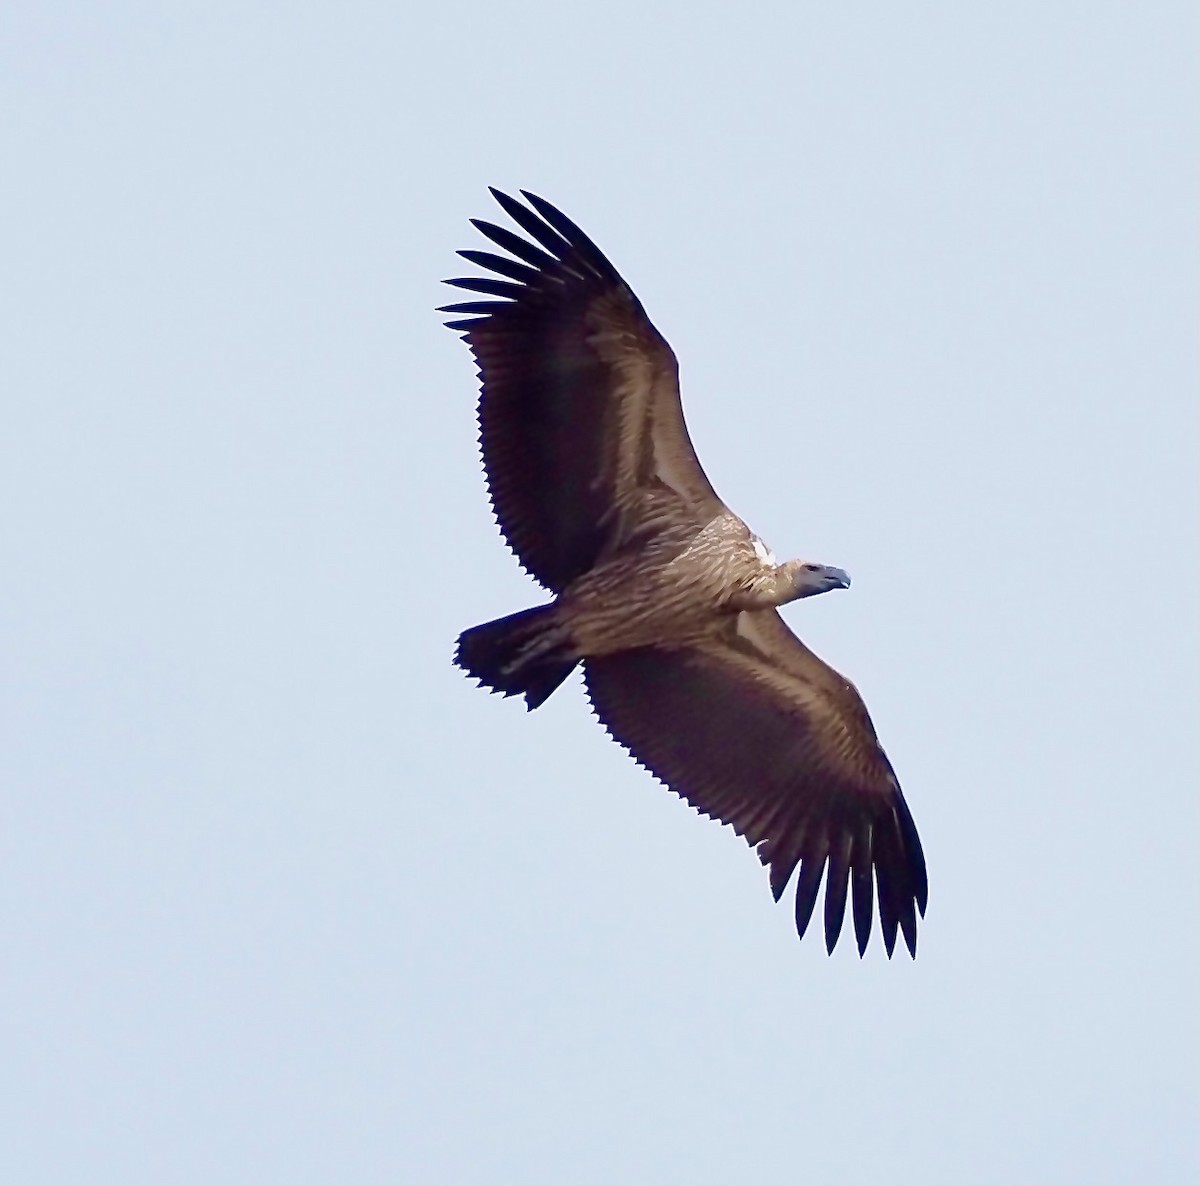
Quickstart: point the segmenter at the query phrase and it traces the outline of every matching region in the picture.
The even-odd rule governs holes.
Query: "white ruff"
[[[752,542],[755,553],[760,562],[773,567],[777,566],[777,559],[774,554],[759,537],[753,536]]]

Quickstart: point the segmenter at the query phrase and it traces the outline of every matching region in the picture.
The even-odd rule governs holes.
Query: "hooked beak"
[[[848,589],[851,584],[851,579],[848,573],[844,569],[828,566],[824,570],[824,575],[830,589],[837,588]]]

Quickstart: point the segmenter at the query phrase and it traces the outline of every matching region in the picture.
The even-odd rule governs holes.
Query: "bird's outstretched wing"
[[[796,925],[802,936],[808,925],[825,871],[824,929],[829,952],[839,937],[849,894],[859,952],[866,950],[876,893],[885,947],[891,956],[898,928],[915,956],[918,911],[924,915],[928,895],[925,865],[918,832],[856,688],[801,644],[774,609],[740,614],[726,636],[701,646],[679,649],[646,648],[584,662],[591,702],[606,729],[642,764],[697,809],[730,825],[759,851],[777,900],[797,866]]]
[[[659,490],[679,499],[701,524],[724,510],[696,458],[682,416],[676,359],[627,284],[588,237],[547,201],[522,190],[529,207],[493,188],[493,196],[530,239],[479,219],[473,225],[513,258],[469,249],[458,254],[497,275],[454,279],[447,283],[491,298],[446,306],[444,310],[460,316],[446,324],[462,333],[479,364],[482,389],[479,408],[480,438],[491,500],[499,525],[524,568],[555,593],[592,567],[603,549],[617,542],[645,492]]]

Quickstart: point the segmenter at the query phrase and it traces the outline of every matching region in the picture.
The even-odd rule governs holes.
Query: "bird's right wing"
[[[493,508],[500,527],[523,566],[545,586],[556,593],[595,564],[603,549],[619,544],[625,518],[636,519],[647,495],[668,494],[699,525],[724,510],[696,458],[682,416],[676,359],[627,284],[589,238],[556,208],[531,193],[524,194],[532,209],[493,189],[498,203],[535,242],[479,219],[474,225],[513,258],[475,250],[459,253],[496,276],[451,279],[448,283],[491,297],[445,307],[461,318],[446,324],[462,333],[479,364],[482,388],[479,410],[480,440]]]
[[[594,709],[610,733],[643,765],[698,810],[729,824],[758,850],[778,900],[797,865],[796,922],[802,936],[815,906],[823,871],[827,870],[824,921],[827,948],[831,951],[840,933],[849,890],[859,952],[864,952],[872,925],[874,888],[887,952],[892,954],[898,927],[915,956],[917,911],[924,912],[928,895],[924,859],[916,828],[857,690],[800,643],[774,610],[741,613],[727,638],[701,646],[674,650],[647,648],[585,661],[587,687]]]

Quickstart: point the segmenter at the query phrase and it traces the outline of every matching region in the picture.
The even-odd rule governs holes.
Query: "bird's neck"
[[[801,580],[801,561],[789,561],[782,564],[762,564],[759,570],[739,586],[727,603],[730,608],[736,610],[755,610],[777,607],[807,595]]]

